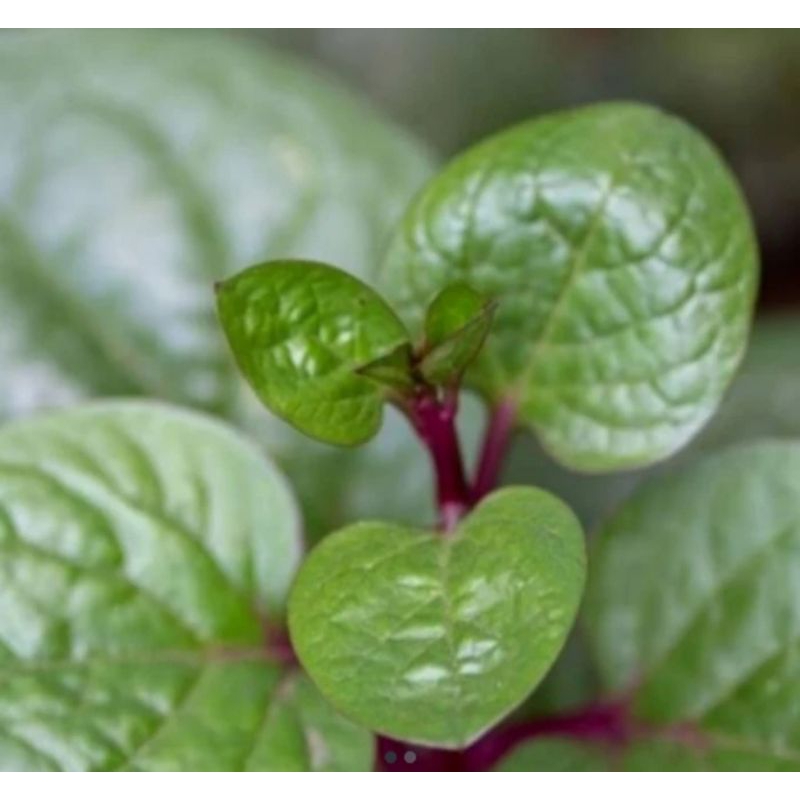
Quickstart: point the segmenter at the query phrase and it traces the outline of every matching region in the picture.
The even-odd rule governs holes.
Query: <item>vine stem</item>
[[[453,391],[446,394],[443,400],[439,400],[434,393],[421,393],[413,399],[407,409],[408,416],[429,452],[435,473],[437,502],[440,529],[446,532],[452,531],[460,519],[472,504],[472,493],[465,476],[461,451],[455,425],[458,403],[457,392]]]
[[[482,445],[476,476],[472,491],[473,504],[495,488],[498,482],[504,458],[507,452],[516,421],[516,407],[511,401],[503,401],[494,408],[491,414]]]
[[[461,450],[455,424],[458,407],[458,391],[454,389],[447,392],[441,400],[432,392],[421,392],[402,408],[428,450],[435,476],[440,529],[446,532],[452,531],[462,516],[497,485],[516,419],[516,406],[509,401],[500,402],[492,412],[483,441],[475,478],[472,484],[466,478]]]

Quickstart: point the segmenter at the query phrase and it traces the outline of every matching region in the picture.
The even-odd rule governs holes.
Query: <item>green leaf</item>
[[[297,672],[275,661],[265,643],[265,625],[275,625],[300,556],[299,518],[289,488],[273,466],[227,428],[198,415],[147,403],[104,403],[8,426],[0,430],[0,768],[19,770],[254,770],[288,768],[368,768],[371,748],[369,735],[338,717]]]
[[[776,315],[758,318],[744,363],[717,414],[700,434],[694,447],[698,452],[711,451],[735,442],[758,437],[800,437],[800,346],[800,320],[791,316]]]
[[[425,339],[426,353],[418,367],[425,379],[436,385],[459,382],[464,371],[477,356],[490,330],[495,304],[488,301],[465,284],[454,284],[445,288],[433,301],[427,312],[425,322]]]
[[[4,35],[0,41],[0,311],[4,337],[0,350],[0,419],[96,396],[147,395],[237,416],[244,391],[219,329],[209,285],[252,262],[289,255],[342,262],[361,275],[375,263],[404,204],[430,171],[421,149],[335,83],[295,62],[236,36],[209,32],[45,31]]]
[[[434,299],[427,310],[424,323],[425,339],[430,348],[438,345],[459,332],[477,317],[482,316],[487,304],[486,298],[472,289],[466,283],[455,283],[444,288]]]
[[[585,568],[583,534],[572,512],[559,499],[535,488],[509,488],[490,495],[449,536],[381,522],[360,522],[333,534],[316,547],[303,565],[290,596],[289,625],[295,649],[311,677],[334,706],[365,726],[401,739],[447,747],[464,747],[523,700],[546,673],[562,646],[572,624],[582,592]]]
[[[594,553],[592,579],[587,600],[588,621],[607,692],[633,691],[632,712],[655,739],[679,740],[673,750],[701,750],[687,757],[712,766],[729,765],[739,759],[751,769],[774,769],[778,764],[800,766],[800,723],[795,709],[800,680],[800,492],[800,442],[758,442],[725,451],[671,476],[652,481],[625,504],[602,531]]]
[[[380,428],[385,395],[380,386],[358,373],[359,369],[393,352],[408,341],[408,333],[390,308],[374,291],[350,274],[321,263],[301,261],[275,261],[251,267],[217,286],[217,301],[220,320],[241,371],[267,407],[307,435],[333,444],[353,445],[370,439]]]
[[[412,358],[413,352],[410,343],[405,342],[384,356],[380,357],[357,369],[356,373],[370,379],[387,388],[406,393],[413,390],[415,385],[413,374],[413,367]]]
[[[740,360],[745,346],[756,284],[757,256],[749,216],[737,185],[717,153],[695,130],[677,119],[642,105],[611,103],[550,115],[497,135],[460,156],[428,184],[406,214],[382,269],[381,286],[413,330],[419,330],[429,299],[452,282],[467,281],[474,290],[498,300],[497,314],[486,344],[466,375],[466,382],[493,400],[517,401],[521,421],[532,427],[554,457],[571,467],[595,472],[645,464],[667,456],[686,442],[713,413]]]

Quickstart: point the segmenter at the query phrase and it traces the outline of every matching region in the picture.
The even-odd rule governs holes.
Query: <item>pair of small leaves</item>
[[[409,342],[387,355],[359,369],[358,373],[403,393],[413,391],[418,384],[457,387],[467,367],[477,356],[489,332],[495,306],[464,283],[449,285],[436,296],[426,312],[423,341],[417,353]]]
[[[371,735],[336,714],[299,670],[282,665],[265,645],[264,625],[282,617],[286,595],[301,554],[299,519],[291,494],[281,475],[256,451],[225,427],[202,416],[145,403],[105,403],[9,426],[0,431],[0,768],[16,770],[244,770],[369,769],[372,751]]]
[[[296,651],[312,678],[333,705],[370,728],[400,739],[446,747],[464,747],[521,702],[541,680],[563,645],[578,608],[585,576],[584,542],[580,525],[570,510],[554,496],[534,488],[506,488],[487,497],[449,536],[382,522],[360,522],[327,537],[309,556],[298,576],[290,597],[289,624]]]
[[[627,502],[602,530],[593,553],[593,569],[586,600],[587,620],[607,693],[630,696],[633,738],[622,751],[562,743],[532,743],[515,752],[509,769],[547,769],[540,756],[556,746],[569,761],[597,765],[599,759],[616,768],[658,770],[702,769],[797,770],[800,766],[800,716],[797,705],[800,672],[800,441],[763,442],[740,446],[712,456],[669,477],[656,478]]]
[[[332,444],[353,445],[370,439],[379,429],[387,393],[413,391],[418,380],[438,385],[456,381],[482,345],[490,324],[492,308],[466,286],[447,287],[428,310],[425,351],[418,359],[404,325],[377,293],[353,276],[325,264],[303,261],[279,261],[254,266],[218,286],[218,308],[221,321],[239,367],[265,405],[306,434]]]

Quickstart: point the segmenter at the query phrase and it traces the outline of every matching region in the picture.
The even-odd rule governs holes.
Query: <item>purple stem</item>
[[[484,438],[472,494],[473,503],[478,501],[495,487],[498,483],[504,457],[507,451],[516,420],[516,406],[509,401],[502,401],[492,412]]]
[[[427,448],[431,458],[435,475],[440,528],[446,532],[453,530],[458,521],[471,506],[471,493],[465,477],[460,447],[455,427],[455,420],[457,408],[457,397],[454,392],[441,401],[431,394],[425,393],[414,398],[408,413],[414,426]]]

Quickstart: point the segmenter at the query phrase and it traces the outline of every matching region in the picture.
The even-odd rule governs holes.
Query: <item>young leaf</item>
[[[412,355],[413,351],[410,343],[406,342],[385,355],[357,369],[356,373],[372,380],[385,387],[402,392],[413,391],[414,385]]]
[[[440,344],[460,331],[476,318],[482,316],[488,304],[486,298],[472,289],[465,283],[455,283],[444,288],[433,300],[427,310],[424,325],[425,340],[431,348]]]
[[[419,365],[420,372],[431,384],[438,385],[459,381],[464,371],[477,356],[489,331],[495,306],[465,284],[454,284],[445,288],[433,301],[427,312],[425,322],[425,335],[426,353]]]
[[[219,285],[217,299],[220,319],[240,369],[266,406],[307,435],[333,444],[353,445],[370,439],[380,427],[385,393],[377,383],[358,372],[406,344],[409,337],[401,321],[373,290],[346,272],[311,261],[276,261],[251,267]]]
[[[687,441],[713,413],[744,352],[756,284],[757,254],[749,216],[737,185],[715,150],[691,126],[646,106],[611,103],[546,116],[493,137],[464,154],[431,181],[406,214],[381,272],[382,287],[406,320],[419,330],[428,299],[449,284],[466,280],[473,289],[499,302],[492,332],[465,379],[493,401],[510,398],[518,403],[520,420],[533,428],[554,457],[571,467],[595,471],[645,464],[669,455]]]
[[[748,769],[800,768],[800,729],[796,708],[800,669],[797,633],[800,627],[800,443],[763,442],[731,449],[668,478],[657,479],[636,494],[602,530],[594,556],[587,610],[599,663],[609,693],[635,690],[631,712],[656,739],[678,739],[671,744],[643,743],[636,756],[645,763],[672,758],[722,769],[738,764]]]
[[[583,587],[585,566],[582,531],[572,512],[555,497],[535,488],[509,488],[487,497],[450,536],[379,522],[358,523],[326,538],[311,554],[300,571],[290,597],[289,625],[295,650],[314,681],[337,708],[368,727],[397,738],[446,747],[463,747],[513,708],[535,687],[555,659],[573,622]]]
[[[10,425],[0,433],[0,768],[19,770],[259,770],[283,767],[364,769],[370,764],[370,736],[337,716],[299,676],[273,659],[264,644],[264,622],[280,615],[300,553],[299,518],[285,480],[266,459],[222,425],[198,415],[144,403],[107,403]]]

